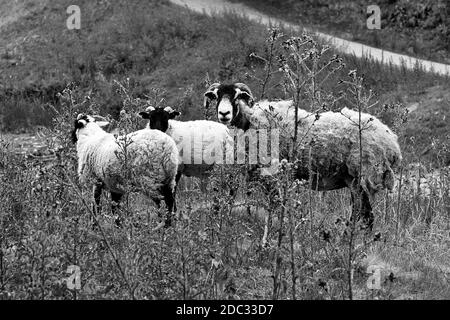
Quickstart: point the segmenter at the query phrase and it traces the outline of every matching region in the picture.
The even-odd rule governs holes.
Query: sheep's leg
[[[172,219],[172,213],[177,211],[177,207],[176,209],[175,193],[170,186],[164,186],[159,190],[164,199],[167,209],[168,212],[163,226],[167,227],[171,226]],[[159,210],[161,206],[161,200],[158,198],[153,198],[153,200],[157,206]],[[160,213],[158,211],[158,216],[161,217]]]
[[[175,178],[175,183],[174,192],[173,190],[174,196],[173,194],[174,198],[176,194],[179,181],[182,175],[182,172],[180,171],[178,171]],[[176,202],[175,200],[174,202],[174,212],[176,212],[177,211]]]
[[[374,217],[372,209],[369,198],[367,192],[363,191],[363,199],[362,197],[363,205],[362,210],[361,215],[362,213],[363,220],[367,227],[369,231],[372,231],[373,229]]]
[[[352,209],[352,219],[355,218],[360,219],[358,218],[363,218],[364,223],[365,223],[368,230],[372,231],[373,227],[374,217],[372,209],[369,198],[367,192],[363,190],[361,186],[353,187],[351,191]]]
[[[171,187],[166,185],[162,189],[162,194],[168,210],[167,216],[165,222],[165,227],[167,227],[171,226],[172,220],[172,215],[174,211],[175,213],[177,209],[176,207],[175,194]]]
[[[205,176],[203,174],[200,178],[200,183],[199,185],[201,193],[204,194],[207,192],[207,180]]]
[[[271,211],[270,208],[267,212],[265,219],[264,231],[263,236],[261,242],[261,247],[264,248],[268,247],[268,243],[267,241],[269,233],[269,230],[271,226]]]
[[[115,217],[116,215],[115,223],[117,227],[121,227],[122,225],[123,220],[120,213],[118,209],[119,209],[120,203],[123,195],[120,193],[112,192],[111,190],[112,209],[112,212]]]
[[[93,189],[94,199],[93,212],[95,216],[98,216],[101,212],[101,206],[100,204],[101,200],[101,196],[104,185],[104,184],[100,182],[95,184],[94,183]],[[95,217],[91,217],[92,228],[94,229],[97,227],[97,223]]]
[[[101,205],[100,207],[101,196],[104,185],[103,183],[96,183],[93,187],[94,200],[95,202],[93,209],[94,213],[97,214],[101,213]]]
[[[252,165],[247,173],[246,177],[246,181],[247,185],[248,186],[250,182],[255,180],[256,178],[257,180],[257,173],[259,169],[259,166],[257,165]],[[251,216],[251,205],[249,204],[248,203],[246,209],[248,217],[249,216]],[[251,196],[251,191],[247,191],[247,195],[248,197]],[[257,212],[258,207],[256,207],[255,212]]]
[[[161,214],[159,209],[161,208],[161,199],[159,198],[152,198],[152,199],[155,203],[158,209],[158,217],[161,218]],[[166,225],[166,224],[164,221],[163,223],[159,223],[157,227],[152,230],[155,231],[156,231],[160,229]],[[163,193],[161,189],[160,191],[161,195]]]

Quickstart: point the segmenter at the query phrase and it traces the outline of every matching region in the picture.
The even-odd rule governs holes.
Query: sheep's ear
[[[209,102],[218,98],[217,92],[220,85],[220,83],[215,83],[211,85],[204,94],[204,108],[208,108],[209,106]]]
[[[218,98],[217,93],[217,89],[214,90],[206,91],[204,94],[205,97],[211,100],[214,100]]]
[[[176,111],[172,111],[174,112],[169,113],[169,119],[173,119],[182,114],[180,113],[182,112]]]
[[[169,115],[169,119],[174,119],[175,117],[180,115],[181,113],[172,109],[170,106],[168,106],[164,108],[164,111],[168,113]]]
[[[237,99],[242,99],[246,101],[249,106],[252,106],[252,104],[254,100],[252,93],[250,89],[246,84],[242,83],[236,83],[234,84],[236,93],[234,98]]]
[[[143,119],[149,119],[150,117],[149,113],[145,111],[141,111],[143,112],[139,112],[138,115]]]
[[[74,126],[75,130],[83,128],[88,122],[84,119],[77,119],[76,121],[75,119]]]
[[[83,118],[79,116],[78,115],[77,120],[74,121],[74,128],[71,133],[71,139],[73,143],[76,143],[78,139],[77,138],[77,130],[82,128],[87,124],[86,120],[80,118]]]
[[[238,89],[236,91],[235,99],[242,99],[247,101],[248,102],[253,100],[253,99],[252,95],[245,91],[242,91]]]

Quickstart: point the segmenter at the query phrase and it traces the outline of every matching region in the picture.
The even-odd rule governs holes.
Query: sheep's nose
[[[230,114],[230,111],[223,112],[219,111],[219,115],[223,117],[225,117]]]

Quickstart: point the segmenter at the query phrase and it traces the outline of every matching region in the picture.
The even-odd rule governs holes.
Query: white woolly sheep
[[[213,121],[204,120],[184,121],[173,120],[177,116],[181,114],[170,107],[160,108],[148,107],[146,110],[139,113],[142,118],[148,120],[147,128],[159,130],[166,133],[174,139],[178,147],[180,164],[179,169],[179,173],[177,177],[177,181],[181,175],[203,178],[208,177],[213,167],[214,163],[223,163],[223,158],[218,154],[208,154],[209,151],[216,151],[220,148],[233,146],[233,139],[230,135],[228,128],[224,125]],[[209,159],[205,159],[205,155],[209,156]]]
[[[317,115],[301,109],[298,110],[298,145],[296,149],[297,158],[296,162],[298,168],[295,173],[296,178],[307,180],[311,178],[313,189],[319,191],[332,190],[348,187],[351,191],[353,211],[364,218],[369,228],[372,228],[373,218],[371,203],[376,192],[385,188],[392,189],[394,184],[394,170],[399,167],[402,158],[397,136],[385,125],[376,118],[366,113],[361,114],[361,122],[365,128],[362,132],[362,174],[359,178],[359,168],[360,156],[358,132],[358,112],[345,108],[339,112],[325,112]],[[240,83],[225,85],[214,83],[205,93],[205,108],[211,101],[216,100],[218,120],[224,124],[230,124],[245,131],[251,128],[281,128],[280,141],[291,145],[294,132],[294,119],[295,109],[292,101],[280,101],[276,102],[262,101],[255,103],[251,91],[247,85]],[[280,155],[283,159],[288,157],[287,153],[280,145]],[[311,170],[312,176],[308,176]],[[357,185],[360,178],[361,183]]]
[[[150,197],[159,205],[161,196],[164,198],[169,214],[166,220],[166,226],[170,225],[171,212],[176,211],[174,191],[176,174],[178,165],[178,152],[175,142],[167,135],[157,130],[140,130],[117,138],[112,134],[105,132],[102,128],[107,122],[96,122],[95,117],[79,114],[76,120],[72,136],[73,142],[76,143],[78,158],[78,175],[82,183],[94,182],[95,209],[100,213],[100,197],[103,188],[109,190],[113,203],[112,207],[114,215],[116,215],[118,206],[125,191],[123,186],[128,183],[133,191],[138,191]],[[120,226],[121,220],[120,215],[116,220],[116,224]],[[129,169],[132,174],[126,174]]]

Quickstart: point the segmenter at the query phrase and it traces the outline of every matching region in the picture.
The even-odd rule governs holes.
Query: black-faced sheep
[[[325,112],[318,115],[299,109],[298,114],[298,145],[296,149],[296,159],[297,169],[295,173],[296,178],[306,180],[311,179],[312,189],[321,191],[338,189],[346,187],[350,188],[352,198],[353,212],[358,213],[363,216],[370,229],[373,223],[373,216],[371,203],[376,192],[385,188],[392,189],[394,184],[394,170],[399,167],[402,157],[396,134],[376,118],[366,113],[361,114],[361,121],[365,128],[362,132],[362,156],[361,163],[362,167],[360,172],[360,157],[358,127],[357,125],[359,113],[346,108],[339,112]],[[232,125],[245,131],[251,128],[283,128],[280,132],[280,143],[284,142],[291,143],[294,135],[295,108],[292,101],[284,101],[270,102],[266,100],[255,103],[251,91],[247,85],[240,83],[225,85],[214,83],[205,93],[205,108],[213,101],[216,101],[217,115],[220,122],[227,125]],[[288,158],[287,149],[280,147],[280,158]]]
[[[233,144],[233,140],[228,129],[225,125],[212,121],[205,120],[185,121],[173,120],[177,116],[181,114],[170,107],[160,108],[148,107],[146,110],[139,113],[142,118],[148,120],[147,128],[156,129],[166,133],[174,139],[177,145],[180,155],[179,159],[180,161],[178,180],[181,174],[188,176],[203,178],[208,177],[215,163],[221,164],[223,161],[222,153],[215,152],[221,150],[225,153],[228,146],[230,150]]]
[[[104,188],[110,191],[112,202],[113,213],[117,215],[117,208],[125,191],[124,185],[131,186],[128,190],[138,191],[150,197],[159,205],[161,196],[164,198],[169,214],[165,224],[169,226],[172,212],[176,210],[174,191],[176,174],[178,166],[178,152],[175,142],[167,135],[157,130],[140,130],[117,138],[112,134],[105,132],[102,128],[107,122],[97,122],[93,116],[79,114],[75,121],[72,136],[73,141],[76,145],[78,157],[78,175],[82,183],[94,182],[94,197],[97,212],[100,212],[100,199],[101,193]],[[116,224],[121,225],[120,215],[116,220]]]

